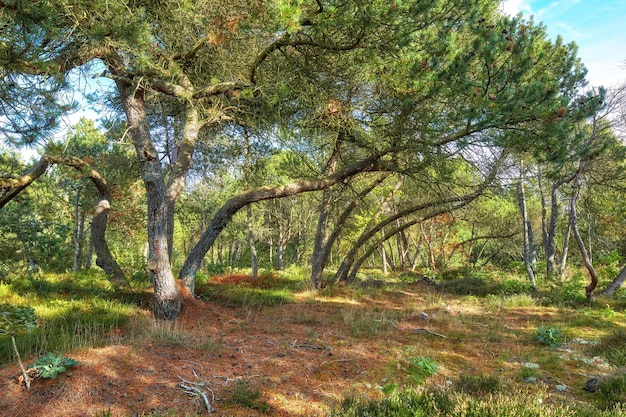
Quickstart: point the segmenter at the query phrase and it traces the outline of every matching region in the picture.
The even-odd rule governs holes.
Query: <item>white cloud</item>
[[[503,0],[501,3],[501,9],[506,15],[514,16],[521,12],[528,16],[532,14],[532,10],[529,3],[528,5],[528,0]]]

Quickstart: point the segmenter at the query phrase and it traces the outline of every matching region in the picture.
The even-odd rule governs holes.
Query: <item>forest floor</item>
[[[181,316],[172,324],[153,322],[147,309],[123,327],[111,331],[102,346],[63,353],[81,363],[54,379],[36,379],[29,391],[21,381],[18,365],[10,364],[0,367],[0,416],[169,416],[207,414],[207,406],[201,397],[190,392],[204,393],[214,416],[326,416],[347,397],[383,398],[386,388],[426,387],[448,390],[458,387],[461,375],[497,377],[508,389],[529,392],[547,401],[591,401],[593,395],[582,390],[588,378],[617,372],[605,360],[588,354],[588,343],[625,324],[623,311],[542,306],[528,296],[462,296],[446,293],[422,279],[411,283],[397,282],[378,288],[330,287],[318,293],[305,290],[292,293],[288,301],[265,306],[261,299],[250,297],[232,305],[215,296],[204,302],[186,295]],[[540,327],[561,329],[565,342],[555,349],[538,342],[535,334]],[[260,286],[243,276],[215,277],[211,291],[217,295],[220,287],[235,284],[249,289]],[[435,374],[419,382],[414,358],[431,358],[438,366]]]

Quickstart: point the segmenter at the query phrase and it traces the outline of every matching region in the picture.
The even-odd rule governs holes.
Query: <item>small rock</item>
[[[537,378],[535,377],[527,377],[522,380],[525,382],[531,384],[531,383],[535,383],[537,382]]]
[[[429,319],[429,315],[427,313],[423,312],[421,312],[420,317],[422,320],[427,321]]]
[[[568,387],[565,385],[563,384],[559,384],[555,387],[557,391],[562,392],[566,392]]]
[[[534,363],[529,363],[530,362],[526,363],[522,363],[522,366],[526,368],[534,369],[538,369],[540,367],[539,365]]]
[[[599,379],[597,378],[589,378],[591,379],[587,380],[583,389],[588,392],[593,393],[597,391],[597,387],[599,383]]]

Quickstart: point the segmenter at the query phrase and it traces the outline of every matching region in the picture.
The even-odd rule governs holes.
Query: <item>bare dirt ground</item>
[[[203,302],[186,295],[182,314],[173,325],[150,323],[149,314],[112,333],[105,347],[64,353],[81,363],[53,380],[36,380],[28,392],[19,379],[19,368],[12,364],[0,368],[0,415],[13,417],[192,415],[208,413],[201,396],[189,394],[180,386],[195,387],[204,392],[214,415],[227,416],[324,416],[347,396],[382,397],[381,386],[388,382],[405,383],[407,379],[405,360],[409,354],[432,356],[440,365],[437,374],[424,383],[429,386],[446,387],[463,372],[493,374],[516,379],[520,363],[528,357],[527,350],[536,348],[525,336],[526,329],[538,320],[551,320],[551,311],[529,309],[486,314],[456,298],[438,295],[427,284],[419,283],[392,290],[367,291],[356,297],[350,290],[335,289],[325,294],[299,293],[295,302],[272,307],[227,307],[214,302]],[[579,384],[591,370],[577,363],[564,366],[560,384]],[[557,393],[548,381],[541,389]]]

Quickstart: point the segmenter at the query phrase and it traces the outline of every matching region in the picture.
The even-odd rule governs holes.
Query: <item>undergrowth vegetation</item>
[[[201,275],[197,285],[197,295],[202,300],[240,312],[231,325],[252,329],[253,320],[261,320],[264,312],[301,304],[298,313],[277,321],[263,340],[282,349],[280,355],[292,349],[318,349],[325,355],[332,352],[324,338],[334,333],[346,350],[360,345],[364,352],[383,346],[386,353],[378,369],[355,373],[352,383],[371,388],[360,397],[352,386],[340,394],[346,401],[328,401],[327,412],[336,417],[363,416],[575,416],[626,416],[622,408],[626,398],[626,338],[623,300],[619,296],[590,305],[580,297],[583,284],[577,276],[560,286],[544,284],[537,293],[523,278],[498,271],[461,269],[444,275],[405,273],[385,277],[370,273],[352,286],[332,286],[313,292],[306,280],[306,271],[293,268],[279,273],[264,272],[254,281],[244,271],[213,277]],[[72,351],[115,343],[137,346],[144,343],[198,350],[208,358],[223,358],[229,348],[220,335],[194,333],[177,322],[161,322],[149,319],[149,285],[144,274],[133,274],[130,291],[113,291],[105,277],[95,271],[86,273],[31,276],[5,276],[0,283],[0,304],[33,308],[37,319],[36,329],[14,335],[20,354],[27,358],[43,357],[35,367],[50,377],[75,364],[67,355]],[[254,413],[271,413],[274,409],[262,383],[248,379],[236,379],[221,392],[218,402],[223,409],[244,409]],[[347,369],[359,369],[359,364],[351,358],[329,356],[321,366],[303,365],[309,372],[335,377]],[[287,347],[267,338],[289,333],[283,324],[292,324],[309,329],[306,341],[293,342]],[[15,362],[7,336],[0,336],[0,365]],[[582,391],[586,380],[590,377],[599,377],[594,393]],[[317,313],[324,306],[333,306],[332,314],[323,317]],[[124,338],[117,338],[115,329],[124,327]],[[375,276],[376,285],[366,284]],[[278,363],[283,356],[269,358]],[[597,363],[611,364],[598,369]]]

